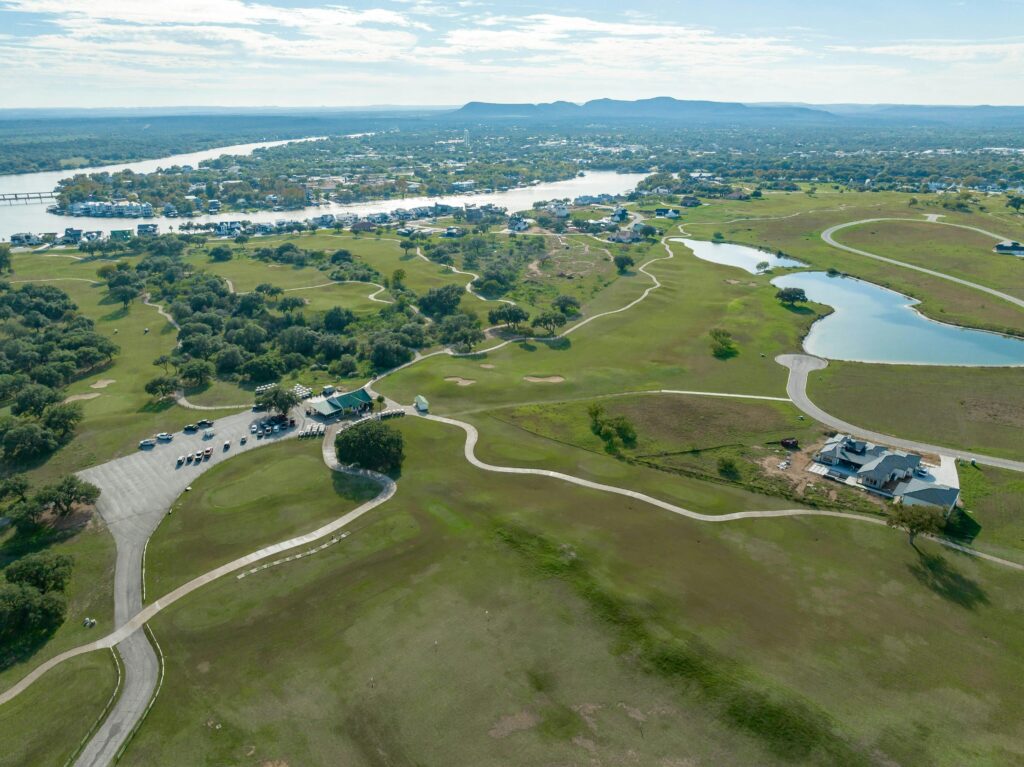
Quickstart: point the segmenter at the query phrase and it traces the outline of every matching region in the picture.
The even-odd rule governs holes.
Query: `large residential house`
[[[998,253],[1003,253],[1020,256],[1024,256],[1024,244],[1016,241],[1005,241],[995,245],[995,251]]]
[[[922,462],[921,455],[892,449],[843,434],[838,434],[828,440],[814,458],[817,463],[830,467],[825,476],[844,482],[851,479],[869,491],[898,500],[905,505],[932,505],[941,507],[948,512],[954,507],[959,497],[960,489],[939,483]]]

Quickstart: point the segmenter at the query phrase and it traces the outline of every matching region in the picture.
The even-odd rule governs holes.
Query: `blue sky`
[[[94,106],[459,104],[469,100],[514,101],[585,100],[599,97],[638,98],[658,95],[740,101],[957,103],[1024,104],[1024,0],[861,0],[613,1],[409,0],[352,0],[345,4],[298,0],[0,0],[0,107]]]

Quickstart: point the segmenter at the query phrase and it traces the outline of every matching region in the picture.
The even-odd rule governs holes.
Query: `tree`
[[[809,301],[803,288],[785,287],[777,291],[776,298],[784,304],[791,306],[797,303],[803,303]]]
[[[375,399],[377,406],[378,410],[383,410],[386,402],[386,397],[382,394],[378,394]]]
[[[172,359],[168,354],[163,354],[154,359],[152,365],[161,367],[166,374],[168,371],[168,366],[172,363]]]
[[[351,323],[355,321],[355,314],[350,310],[342,307],[334,306],[329,309],[324,315],[323,320],[324,329],[332,333],[339,333],[344,331]]]
[[[403,251],[403,255],[407,256],[409,251],[415,248],[416,244],[410,240],[404,239],[400,242],[400,246]]]
[[[464,289],[456,285],[447,285],[440,288],[432,288],[424,296],[419,299],[419,306],[422,312],[428,316],[438,318],[453,314],[459,305]]]
[[[20,501],[26,500],[29,487],[29,481],[21,474],[14,474],[0,481],[0,500],[5,500],[12,499]]]
[[[127,284],[114,287],[109,291],[112,298],[121,302],[125,310],[139,294],[139,289],[135,285]]]
[[[52,405],[45,411],[41,420],[42,425],[51,431],[61,441],[67,439],[74,431],[83,418],[83,409],[80,403],[71,402]]]
[[[50,508],[60,516],[65,516],[71,512],[76,505],[94,505],[101,493],[100,488],[74,475],[66,475],[55,483],[40,488],[35,495],[33,500],[44,508]]]
[[[12,270],[11,247],[9,243],[0,243],[0,273],[13,271]]]
[[[61,394],[50,387],[40,384],[28,384],[17,393],[11,406],[11,413],[16,416],[24,414],[41,417],[45,409],[61,401]]]
[[[3,448],[5,458],[12,461],[19,461],[32,459],[53,451],[59,445],[56,437],[47,429],[35,422],[18,422],[3,435]]]
[[[718,472],[722,477],[731,481],[739,481],[742,477],[739,466],[736,460],[731,457],[724,456],[719,458],[717,464]]]
[[[31,641],[40,635],[52,632],[63,622],[66,616],[66,601],[62,593],[54,591],[44,593],[30,585],[6,583],[0,585],[0,641],[7,642],[13,640]]]
[[[711,345],[713,356],[719,359],[728,359],[737,355],[738,353],[734,339],[729,331],[719,328],[713,328],[709,333],[712,339]]]
[[[157,399],[162,399],[173,394],[180,386],[178,379],[172,376],[159,376],[152,379],[146,383],[144,388],[147,394]]]
[[[581,305],[579,299],[573,296],[565,295],[559,295],[552,301],[552,307],[567,316],[572,316],[579,313]]]
[[[1018,195],[1010,195],[1005,206],[1012,208],[1014,211],[1019,213],[1022,206],[1024,206],[1024,196]]]
[[[756,272],[766,272],[770,267],[770,261],[760,261],[756,266]]]
[[[391,278],[391,284],[394,289],[398,290],[404,288],[404,281],[407,275],[405,269],[398,268],[393,271]]]
[[[534,327],[541,327],[547,330],[553,336],[557,328],[565,325],[567,321],[565,315],[560,312],[551,310],[544,312],[536,317],[531,324]]]
[[[49,552],[42,552],[27,555],[9,565],[3,572],[8,583],[29,585],[44,593],[51,591],[64,591],[72,573],[74,558],[68,555]]]
[[[196,386],[202,386],[208,383],[212,378],[214,371],[213,365],[209,362],[205,360],[192,360],[183,364],[180,371],[182,380]]]
[[[271,411],[285,415],[294,407],[300,403],[301,399],[293,390],[281,388],[280,386],[275,386],[256,395],[256,401],[257,405],[264,407]]]
[[[444,344],[466,350],[471,349],[474,344],[478,343],[484,339],[484,334],[479,326],[479,321],[473,316],[459,313],[445,317],[437,326],[438,337]]]
[[[886,521],[887,526],[897,529],[901,529],[907,532],[910,545],[915,547],[915,540],[918,534],[937,534],[943,529],[945,522],[941,510],[935,507],[916,505],[901,505],[895,508]]]
[[[505,324],[509,325],[514,331],[519,329],[520,324],[528,320],[530,315],[527,311],[516,305],[512,304],[501,304],[498,308],[491,310],[488,314],[488,320],[492,325]]]
[[[371,420],[353,426],[338,433],[335,439],[335,447],[338,459],[343,464],[356,464],[362,468],[380,472],[400,470],[404,457],[404,439],[401,432],[382,421]]]
[[[212,261],[217,262],[225,262],[231,260],[233,256],[231,249],[225,246],[217,246],[210,250],[209,255]]]
[[[619,274],[625,274],[629,267],[633,266],[635,263],[634,259],[630,256],[626,254],[616,254],[613,260]]]
[[[289,313],[305,306],[305,299],[293,296],[282,298],[278,303],[278,309],[283,312]]]

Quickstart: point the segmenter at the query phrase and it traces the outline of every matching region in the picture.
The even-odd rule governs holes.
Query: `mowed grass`
[[[149,542],[145,567],[146,593],[149,599],[156,599],[196,576],[259,548],[309,531],[342,515],[379,492],[379,485],[368,480],[328,471],[323,463],[319,440],[289,440],[238,456],[215,467],[196,482],[192,490],[178,499]]]
[[[987,466],[963,464],[959,469],[963,502],[971,517],[980,527],[977,536],[971,542],[973,546],[1021,562],[1024,549],[1024,475]]]
[[[1021,394],[1022,371],[1014,368],[982,368],[881,365],[832,361],[824,370],[810,374],[807,393],[817,405],[831,414],[865,428],[914,440],[1016,459],[1024,459],[1024,398]]]
[[[866,218],[915,216],[935,210],[916,211],[907,207],[905,197],[880,196],[875,205],[867,206],[852,206],[841,209],[811,208],[785,216],[775,213],[773,206],[751,211],[750,216],[762,216],[759,220],[720,220],[683,222],[690,232],[703,239],[710,239],[714,231],[720,231],[728,241],[782,251],[821,269],[833,268],[921,300],[919,310],[931,318],[951,323],[1005,332],[1024,333],[1024,311],[1010,303],[976,290],[939,278],[844,251],[826,244],[821,238],[821,232],[833,225]],[[943,247],[929,257],[931,267],[942,272],[946,266],[954,273],[960,268]],[[918,228],[928,238],[945,238],[947,232],[964,231],[937,224],[922,223]],[[947,221],[983,227],[999,224],[976,216],[948,214]],[[871,252],[899,259],[898,255],[887,252],[879,240]],[[836,234],[840,241],[848,230]],[[848,195],[850,201],[864,195]],[[984,283],[984,272],[976,281]],[[955,241],[959,234],[949,234]],[[904,245],[904,250],[909,250],[913,245]],[[971,277],[968,272],[957,276]]]
[[[785,396],[785,371],[772,360],[778,352],[800,350],[799,339],[818,315],[809,307],[791,311],[778,304],[766,277],[736,282],[735,270],[699,261],[682,244],[672,243],[673,259],[655,261],[646,268],[663,283],[643,301],[627,310],[599,318],[556,342],[534,340],[467,357],[433,357],[382,380],[377,387],[391,398],[408,403],[418,394],[426,395],[434,409],[444,412],[465,412],[512,404],[584,398],[602,394],[669,388]],[[653,283],[646,275],[637,273],[616,283],[616,310],[642,295]],[[729,330],[737,341],[739,355],[727,361],[712,356],[708,333],[713,327]],[[524,378],[553,376],[565,378],[561,383],[531,383]],[[476,381],[468,388],[443,380],[450,376]],[[662,258],[666,252],[660,244],[650,247],[650,258]]]
[[[113,586],[115,547],[113,539],[97,513],[83,526],[77,524],[62,532],[40,532],[34,535],[19,534],[12,526],[0,531],[0,569],[28,553],[43,551],[69,555],[75,560],[71,579],[65,591],[67,603],[67,616],[64,622],[46,641],[41,643],[28,655],[18,658],[16,662],[6,663],[7,659],[0,659],[0,689],[5,689],[19,680],[33,668],[62,651],[96,639],[113,629]],[[86,628],[82,622],[88,616],[98,621],[94,628]]]
[[[353,525],[351,537],[319,554],[242,580],[222,579],[161,614],[153,623],[168,663],[162,693],[124,757],[124,764],[194,763],[267,764],[502,764],[603,763],[822,764],[897,763],[911,765],[1009,764],[1022,758],[1021,676],[1024,596],[1018,574],[923,545],[922,559],[901,535],[883,527],[832,519],[753,520],[719,525],[696,523],[627,499],[541,478],[482,473],[462,460],[462,431],[417,419],[404,419],[408,456],[396,498]]]
[[[103,712],[118,684],[118,674],[114,660],[109,651],[103,650],[76,657],[48,672],[16,698],[0,707],[0,764],[4,767],[26,767],[30,765],[63,765],[73,756]]]
[[[145,382],[163,372],[152,364],[153,359],[172,351],[177,333],[153,308],[135,300],[125,311],[120,303],[110,301],[103,286],[89,283],[102,261],[89,262],[28,254],[15,256],[13,280],[59,280],[51,283],[66,292],[84,314],[94,321],[96,330],[113,340],[121,348],[113,363],[66,387],[69,396],[85,395],[89,398],[80,400],[85,416],[73,440],[30,471],[31,478],[43,481],[105,461],[136,449],[138,440],[161,431],[174,431],[193,419],[194,415],[168,402],[154,403],[144,389]]]
[[[904,221],[879,221],[842,230],[835,235],[838,242],[869,252],[932,269],[994,288],[1018,297],[1024,297],[1024,258],[994,252],[993,248],[997,241],[976,231],[940,224]]]

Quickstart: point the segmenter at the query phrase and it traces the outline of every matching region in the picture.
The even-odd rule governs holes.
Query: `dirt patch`
[[[102,379],[97,381],[90,385],[90,388],[99,389],[105,388],[110,385],[116,382],[116,379]]]
[[[209,672],[211,667],[209,662],[204,661],[197,664],[197,669],[200,673],[205,674]]]
[[[525,381],[533,383],[561,383],[565,381],[564,377],[557,375],[542,377],[530,376],[524,376]]]
[[[543,277],[543,273],[540,268],[540,264],[539,260],[534,260],[529,263],[527,267],[528,273],[532,276],[539,277]]]
[[[62,401],[65,403],[69,403],[94,399],[102,395],[97,392],[89,393],[70,395]]]
[[[531,729],[539,724],[540,718],[534,713],[527,711],[522,711],[515,714],[503,717],[489,730],[490,737],[498,739],[504,738],[514,733]]]
[[[480,364],[481,369],[491,370],[495,369],[495,365],[488,363],[484,363]]]
[[[477,382],[473,379],[466,379],[461,377],[455,376],[451,376],[444,379],[447,382],[457,383],[456,384],[461,387],[470,386]]]

